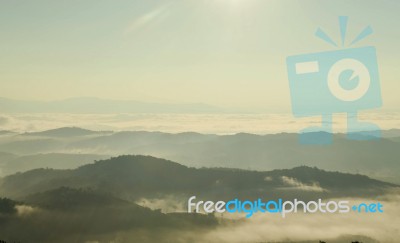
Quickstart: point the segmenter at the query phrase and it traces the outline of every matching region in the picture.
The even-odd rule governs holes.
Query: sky
[[[341,49],[332,46],[315,37],[314,33],[319,26],[336,41],[340,40],[338,16],[349,15],[348,30],[348,44],[366,26],[371,25],[375,33],[353,47],[375,46],[377,50],[384,109],[399,111],[400,70],[398,66],[400,58],[399,1],[343,0],[333,1],[311,0],[298,1],[294,0],[129,0],[112,1],[108,0],[65,1],[43,0],[21,0],[17,1],[0,1],[0,97],[23,100],[56,100],[74,97],[90,97],[167,103],[205,103],[221,107],[236,108],[249,111],[290,110],[290,94],[285,62],[287,57],[293,55]]]

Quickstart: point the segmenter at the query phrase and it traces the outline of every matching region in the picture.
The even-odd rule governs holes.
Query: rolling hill
[[[8,242],[39,242],[44,243],[63,242],[89,242],[93,240],[97,242],[111,242],[123,232],[129,235],[125,242],[150,242],[154,240],[146,240],[147,234],[162,238],[167,235],[162,231],[173,231],[178,229],[183,232],[198,229],[211,229],[219,224],[213,215],[187,214],[165,214],[158,210],[152,210],[127,201],[119,199],[107,194],[103,194],[89,190],[75,189],[63,187],[25,197],[23,203],[4,198],[0,200],[0,238]]]
[[[60,187],[81,188],[88,188],[106,193],[110,193],[116,197],[131,201],[145,197],[161,197],[165,195],[188,196],[196,195],[213,199],[228,199],[234,197],[245,198],[272,197],[293,198],[299,196],[305,199],[324,197],[372,197],[384,194],[387,190],[396,188],[396,185],[371,179],[366,176],[323,171],[319,169],[303,166],[291,169],[267,171],[265,172],[218,168],[207,168],[199,169],[187,167],[171,161],[147,156],[120,156],[112,159],[98,161],[93,164],[85,165],[73,170],[36,169],[23,173],[19,173],[1,178],[0,191],[1,195],[14,199],[20,199],[29,194],[52,190]]]
[[[400,184],[400,164],[396,158],[400,158],[400,139],[395,136],[372,141],[355,141],[347,140],[343,134],[334,134],[333,144],[326,146],[306,146],[298,143],[298,135],[285,133],[265,135],[259,135],[242,133],[231,135],[222,135],[191,133],[190,132],[174,134],[158,132],[132,131],[112,132],[104,133],[74,128],[62,128],[32,134],[28,136],[26,134],[16,135],[0,139],[0,152],[12,153],[18,156],[29,156],[39,154],[95,154],[103,156],[117,156],[123,154],[141,154],[164,158],[175,161],[188,166],[201,167],[222,167],[260,170],[268,170],[295,167],[299,165],[315,166],[321,169],[351,173],[361,173],[377,179]],[[37,162],[36,167],[63,168],[49,166],[51,162],[41,164]],[[396,130],[385,132],[396,135]],[[65,168],[74,168],[67,165]]]
[[[85,154],[78,154],[56,153],[25,155],[20,156],[12,154],[6,153],[0,153],[1,170],[0,176],[10,175],[19,172],[23,172],[34,169],[39,168],[66,169],[73,169],[85,164],[93,163],[96,160],[105,159],[110,157],[107,155]]]

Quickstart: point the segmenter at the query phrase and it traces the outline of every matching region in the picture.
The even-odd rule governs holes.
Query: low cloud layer
[[[285,176],[282,176],[281,178],[284,184],[288,185],[288,189],[292,189],[308,191],[322,192],[327,190],[320,187],[318,183],[315,182],[311,184],[306,184],[299,181],[297,179]]]
[[[400,232],[398,227],[400,224],[400,214],[399,210],[400,204],[400,194],[398,193],[394,196],[387,196],[377,199],[384,204],[384,213],[379,214],[351,212],[347,214],[303,214],[305,213],[290,214],[284,219],[280,215],[264,214],[254,214],[250,219],[245,219],[239,224],[235,226],[224,227],[204,235],[204,241],[223,242],[254,242],[295,241],[316,240],[320,239],[329,242],[329,239],[333,239],[345,235],[363,235],[377,240],[382,243],[397,243],[400,236]],[[353,203],[358,203],[365,202],[358,199],[346,199]],[[367,201],[372,203],[377,201]]]
[[[250,218],[245,218],[245,214],[216,214],[216,218],[221,218],[228,219],[228,223],[223,224],[219,227],[213,230],[201,232],[195,231],[175,232],[171,231],[169,236],[165,235],[177,242],[184,242],[188,240],[195,242],[281,242],[315,241],[322,240],[328,242],[341,242],[340,237],[347,236],[354,240],[360,240],[360,236],[364,236],[361,242],[368,243],[397,243],[400,236],[400,231],[398,227],[400,224],[400,191],[396,190],[374,200],[363,200],[358,198],[332,199],[333,200],[349,200],[351,204],[368,203],[372,203],[381,202],[384,206],[384,213],[362,213],[352,212],[344,214],[337,213],[329,214],[317,213],[313,214],[300,212],[297,213],[287,214],[285,218],[278,214],[270,214],[256,213]],[[173,211],[171,204],[179,205],[179,211],[183,210],[182,198],[178,198],[168,197],[169,198],[153,200],[143,199],[147,206],[160,209],[165,212],[169,212]],[[125,232],[123,238],[133,233]],[[289,179],[288,182],[294,182]],[[235,220],[234,223],[229,220]]]
[[[320,123],[320,118],[316,117],[312,118],[296,119],[290,114],[56,114],[52,113],[50,114],[2,114],[0,121],[0,125],[2,125],[2,130],[10,130],[20,132],[30,132],[51,129],[68,126],[75,126],[95,130],[115,130],[113,131],[130,130],[157,131],[174,133],[191,131],[193,132],[223,134],[230,134],[242,132],[262,134],[285,132],[297,132],[305,127],[314,125]],[[376,113],[361,114],[359,119],[376,123],[383,129],[400,128],[400,113],[391,112],[391,113]],[[346,123],[345,116],[335,115],[333,123],[333,132],[343,132],[346,128]]]

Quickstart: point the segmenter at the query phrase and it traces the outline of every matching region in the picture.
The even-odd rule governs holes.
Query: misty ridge
[[[290,199],[301,197],[304,201],[323,197],[324,199],[356,196],[370,200],[378,199],[388,201],[387,195],[393,195],[400,187],[396,185],[372,179],[365,176],[331,172],[304,166],[291,169],[267,171],[263,172],[224,168],[192,168],[170,161],[149,156],[138,156],[127,155],[99,161],[70,170],[36,169],[4,177],[0,180],[0,192],[3,197],[0,202],[1,235],[10,241],[15,240],[23,242],[180,242],[261,242],[271,242],[276,239],[285,239],[282,235],[271,236],[267,233],[283,221],[276,218],[266,219],[264,214],[248,221],[237,218],[226,218],[217,214],[186,214],[183,204],[181,211],[165,212],[166,201],[154,208],[152,201],[165,199],[179,203],[186,202],[187,198],[195,193],[199,198],[221,200],[236,197],[247,199],[260,197],[276,198],[280,197]],[[357,239],[366,242],[381,242],[373,239],[380,234],[363,234],[350,235],[343,230],[325,235],[333,242],[342,242]],[[264,234],[255,231],[247,236],[233,240],[226,235],[226,231],[239,232],[244,227],[260,226],[261,216],[263,216]],[[295,233],[286,235],[286,239],[314,238],[314,240],[301,242],[315,242],[318,236],[305,235],[301,236]],[[299,223],[292,223],[288,220],[288,228],[294,227]],[[295,242],[289,239],[281,242]],[[305,219],[308,215],[298,216]],[[342,217],[340,214],[332,217]]]
[[[398,160],[400,141],[397,130],[383,131],[384,137],[378,141],[348,141],[343,134],[335,134],[332,146],[304,146],[298,144],[297,134],[289,133],[262,135],[243,133],[228,135],[204,134],[191,132],[175,133],[136,131],[96,131],[74,127],[63,127],[57,129],[21,133],[3,130],[0,134],[0,167],[2,177],[0,181],[0,235],[8,242],[186,242],[316,242],[320,241],[335,242],[394,243],[399,236],[396,226],[400,220],[400,215],[397,211],[400,199],[398,180]],[[187,214],[187,199],[194,195],[203,200],[229,200],[236,198],[247,200],[262,198],[275,198],[308,200],[345,198],[353,201],[384,202],[386,215],[347,215],[297,214],[283,220],[279,216],[255,215],[250,219],[244,219],[244,215],[232,216],[224,214]]]
[[[298,135],[294,133],[284,133],[264,135],[241,133],[229,135],[202,134],[193,132],[177,133],[172,133],[137,131],[124,131],[120,132],[106,131],[95,131],[74,127],[65,127],[40,132],[20,133],[3,131],[0,137],[0,162],[1,176],[37,168],[71,169],[94,161],[124,154],[136,154],[149,155],[175,161],[181,164],[198,168],[203,167],[222,167],[257,170],[287,169],[302,165],[334,171],[365,174],[373,178],[395,183],[400,183],[400,165],[398,161],[400,154],[400,138],[399,131],[394,129],[382,132],[384,136],[381,140],[361,141],[348,140],[344,134],[334,134],[333,144],[329,146],[306,146],[298,143]]]
[[[281,197],[285,199],[300,197],[309,200],[324,197],[332,198],[343,197],[350,197],[356,194],[366,198],[382,195],[391,190],[397,188],[397,185],[372,179],[366,176],[347,174],[336,172],[328,172],[314,168],[303,166],[290,169],[265,172],[223,168],[205,168],[199,169],[187,167],[174,162],[149,156],[116,156],[108,160],[103,160],[71,170],[37,169],[4,177],[1,181],[0,193],[5,196],[18,199],[27,194],[50,190],[65,186],[72,188],[93,188],[98,191],[111,192],[118,197],[133,201],[154,196],[182,195],[186,198],[194,193],[199,196],[215,200],[223,200],[235,197],[246,199],[256,199],[267,194],[272,197]]]

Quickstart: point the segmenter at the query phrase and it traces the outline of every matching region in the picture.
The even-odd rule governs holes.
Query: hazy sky
[[[105,98],[138,100],[158,102],[202,102],[218,106],[265,110],[272,108],[290,109],[290,100],[285,61],[289,55],[332,50],[336,49],[313,36],[317,27],[321,27],[336,40],[340,39],[337,16],[342,15],[350,16],[348,30],[349,42],[367,25],[373,26],[374,34],[356,45],[358,47],[373,45],[377,48],[380,68],[384,108],[393,109],[400,107],[400,69],[398,65],[400,58],[400,27],[400,2],[376,0],[333,1],[309,0],[302,1],[288,0],[141,0],[113,1],[109,0],[63,1],[45,0],[5,1],[0,2],[0,96],[15,99],[48,100],[87,96]]]

